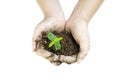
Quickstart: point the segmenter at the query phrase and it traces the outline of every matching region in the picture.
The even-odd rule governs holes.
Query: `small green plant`
[[[63,38],[64,37],[60,37],[56,38],[58,37],[56,36],[51,32],[49,32],[47,36],[48,36],[48,38],[51,42],[49,44],[49,48],[53,46],[54,44],[56,51],[61,49],[61,45],[60,42]]]

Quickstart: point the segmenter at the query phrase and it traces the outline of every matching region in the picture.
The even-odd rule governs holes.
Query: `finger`
[[[57,61],[55,61],[50,63],[54,64],[52,65],[58,66],[63,62]]]
[[[36,52],[36,54],[45,58],[51,62],[52,63],[59,64],[60,63],[59,58],[60,56],[52,53],[48,51],[46,51],[45,48],[44,50],[42,46],[40,50],[39,48]]]
[[[84,59],[88,52],[90,47],[90,40],[88,30],[86,26],[88,26],[83,24],[82,26],[78,26],[72,29],[74,30],[71,31],[73,36],[76,41],[80,46],[80,53],[79,53],[77,58],[77,62],[80,62]]]
[[[58,66],[62,63],[59,59],[60,57],[60,55],[52,54],[51,56],[47,58],[53,65]]]
[[[82,53],[82,52],[78,54],[77,58],[77,62],[80,63],[81,63],[82,60],[86,57],[88,52]]]
[[[36,51],[36,42],[34,41],[32,41],[32,50],[33,52]]]
[[[33,34],[32,41],[32,47],[33,51],[37,51],[36,50],[38,46],[37,41],[39,41],[40,40],[42,36],[41,33],[44,29],[42,26],[41,28],[42,24],[38,24],[35,29]]]
[[[59,59],[59,55],[53,54],[51,56],[47,58],[53,65],[58,66],[62,63]]]
[[[90,39],[89,39],[89,36],[88,33],[86,33],[87,35],[84,35],[82,37],[80,37],[80,43],[79,44],[80,45],[80,53],[78,54],[78,56],[77,56],[77,62],[79,62],[80,63],[86,56],[87,55],[90,47]],[[84,37],[83,37],[84,36]]]
[[[36,51],[38,49],[39,45],[39,43],[38,43],[41,38],[40,37],[34,38],[33,36],[32,43],[32,47],[33,51]]]
[[[37,49],[36,54],[45,58],[47,58],[51,56],[52,54],[52,53],[45,50],[41,47],[41,49]]]
[[[76,60],[76,55],[70,56],[61,55],[59,60],[62,62],[68,63],[68,64],[76,62],[77,58]]]

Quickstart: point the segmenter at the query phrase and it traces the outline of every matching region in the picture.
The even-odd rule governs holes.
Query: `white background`
[[[120,6],[119,0],[106,0],[94,16],[89,24],[89,29],[91,40],[91,48],[88,54],[88,55],[81,64],[77,64],[77,63],[71,65],[63,64],[62,65],[58,67],[54,66],[45,59],[39,56],[32,52],[32,47],[31,43],[32,37],[33,32],[36,25],[38,23],[43,19],[43,15],[40,9],[35,0],[0,0],[0,80],[120,80],[120,8],[119,10]],[[60,0],[61,4],[62,7],[65,13],[66,19],[69,17],[74,7],[77,2],[77,0]]]

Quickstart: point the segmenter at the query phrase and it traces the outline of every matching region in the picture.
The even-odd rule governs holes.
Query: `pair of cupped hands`
[[[37,53],[39,55],[47,59],[52,63],[56,65],[58,65],[61,63],[59,62],[72,63],[77,61],[79,63],[85,58],[89,50],[90,44],[88,29],[88,23],[84,20],[80,18],[68,19],[68,21],[65,20],[65,18],[57,17],[46,17],[36,26],[33,36],[32,41],[33,51]],[[41,39],[42,35],[41,33],[44,31],[48,31],[46,32],[51,31],[49,32],[54,31],[60,32],[64,30],[68,30],[67,31],[71,32],[72,35],[76,42],[79,44],[80,48],[79,50],[81,51],[78,53],[78,55],[67,56],[63,55],[59,55],[59,56],[55,54],[45,50],[42,45],[39,49],[37,46],[39,45],[36,42],[36,41]]]

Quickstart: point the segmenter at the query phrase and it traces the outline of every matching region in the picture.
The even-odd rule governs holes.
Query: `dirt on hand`
[[[48,32],[42,32],[42,38],[39,42],[38,40],[38,44],[43,45],[44,49],[58,55],[72,56],[73,55],[78,54],[79,50],[79,46],[76,42],[72,36],[72,34],[68,32],[64,31],[59,33],[55,31],[51,33],[55,34],[57,37],[62,37],[64,38],[60,41],[61,47],[61,49],[56,51],[55,46],[49,47],[51,48],[48,47],[50,42],[52,42],[48,39],[47,34],[48,36]]]

